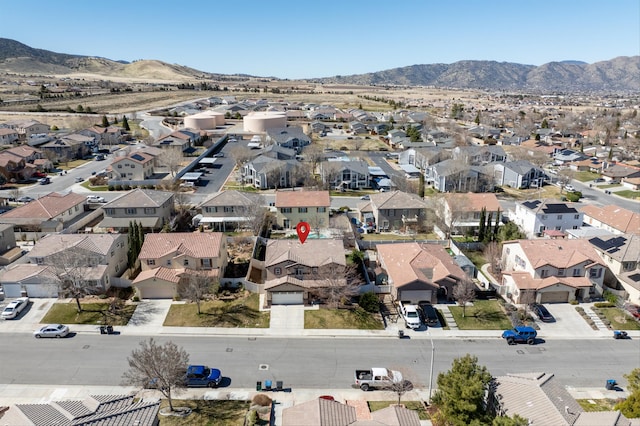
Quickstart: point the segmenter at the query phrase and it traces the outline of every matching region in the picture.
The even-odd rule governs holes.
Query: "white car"
[[[400,312],[403,317],[405,324],[407,328],[416,329],[420,328],[422,324],[418,311],[416,306],[410,304],[404,305],[400,302],[399,307]]]
[[[29,301],[29,297],[21,297],[9,303],[1,313],[2,318],[7,319],[15,319],[28,305]]]
[[[69,333],[69,327],[65,325],[59,324],[51,324],[45,326],[38,330],[33,333],[36,338],[53,338],[53,337],[57,338],[66,337]]]
[[[89,195],[91,196],[87,196],[87,202],[92,203],[105,203],[106,201],[104,197],[95,195]]]
[[[575,192],[575,188],[572,185],[568,184],[569,185],[565,185],[565,190],[569,192]]]

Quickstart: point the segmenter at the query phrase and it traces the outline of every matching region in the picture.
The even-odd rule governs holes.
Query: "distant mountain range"
[[[309,81],[326,84],[347,84],[389,86],[429,86],[433,87],[547,93],[640,93],[640,56],[616,58],[591,64],[578,61],[551,62],[540,66],[491,61],[460,61],[450,64],[431,64],[415,65],[364,74],[309,79]],[[57,53],[41,49],[35,49],[14,40],[0,38],[0,72],[34,75],[57,75],[92,74],[105,77],[184,81],[200,78],[214,79],[234,77],[245,79],[247,75],[231,76],[201,71],[181,65],[170,64],[156,60],[142,60],[131,63],[95,57]]]

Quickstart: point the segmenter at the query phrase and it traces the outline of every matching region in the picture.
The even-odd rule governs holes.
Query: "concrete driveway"
[[[575,309],[579,306],[586,310],[590,310],[591,305],[587,304],[573,305],[566,303],[560,303],[558,304],[546,304],[544,305],[555,319],[555,321],[546,323],[539,320],[533,315],[540,328],[538,334],[541,338],[548,337],[562,336],[566,338],[568,336],[579,339],[586,338],[593,338],[600,335],[600,332],[610,333],[610,330],[606,330],[595,331],[587,322]]]

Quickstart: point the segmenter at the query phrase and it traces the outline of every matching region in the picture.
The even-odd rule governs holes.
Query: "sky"
[[[154,59],[191,67],[205,72],[296,79],[359,74],[419,64],[452,63],[462,60],[487,60],[535,65],[556,61],[575,60],[592,63],[617,57],[640,55],[640,0],[626,0],[329,0],[199,0],[112,0],[101,2],[90,0],[0,0],[0,38],[12,39],[32,47],[62,53],[103,57],[114,60]]]

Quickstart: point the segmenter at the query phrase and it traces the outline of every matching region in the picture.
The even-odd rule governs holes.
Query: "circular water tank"
[[[243,119],[244,132],[262,133],[269,129],[286,127],[286,113],[278,111],[269,111],[267,112],[252,112],[246,115]]]
[[[199,130],[214,129],[216,128],[216,121],[215,117],[205,115],[201,114],[195,114],[195,115],[184,117],[184,126],[187,128]]]

